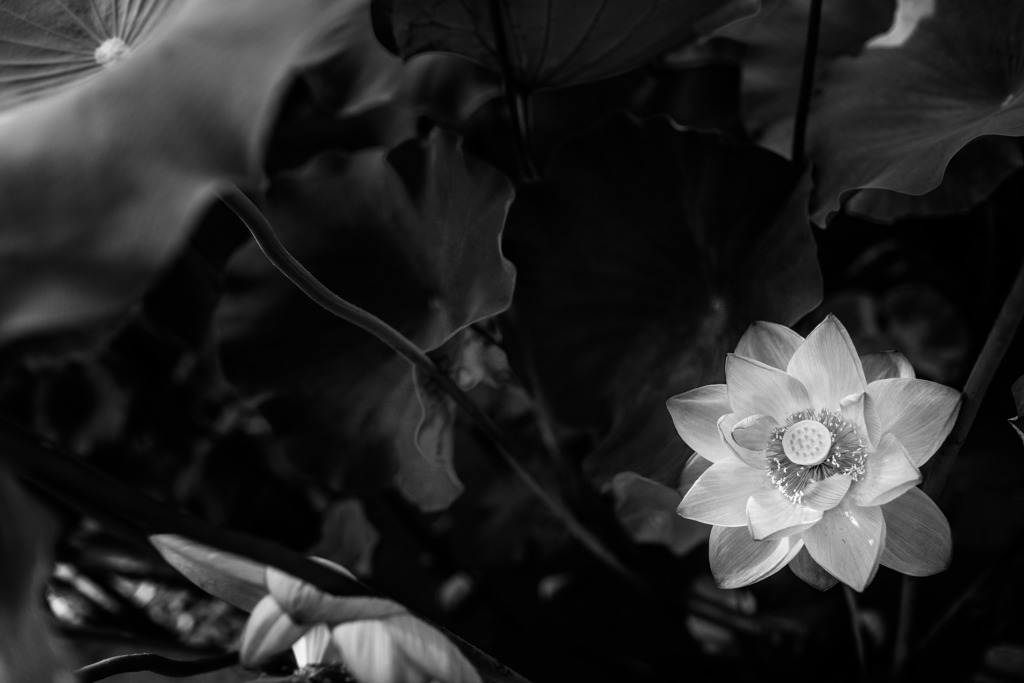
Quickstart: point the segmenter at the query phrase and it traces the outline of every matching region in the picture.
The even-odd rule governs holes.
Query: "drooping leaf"
[[[793,128],[799,93],[804,56],[804,50],[811,0],[764,0],[759,14],[726,27],[718,34],[742,42],[745,48],[742,64],[742,102],[744,119],[753,137],[768,149],[788,157],[791,150]],[[869,39],[884,32],[892,23],[896,7],[896,0],[832,0],[823,3],[816,63],[819,74],[836,57],[858,54]]]
[[[121,314],[182,245],[197,214],[219,188],[229,183],[252,183],[258,179],[262,142],[286,77],[297,67],[323,58],[325,46],[317,39],[345,13],[346,2],[300,0],[284,4],[270,0],[186,0],[140,47],[98,75],[37,100],[25,102],[0,114],[0,213],[5,217],[0,232],[0,340],[91,323]]]
[[[572,3],[565,0],[524,0],[515,2],[484,0],[447,0],[425,3],[414,0],[374,0],[375,10],[390,21],[390,26],[377,27],[378,33],[391,30],[381,41],[393,45],[404,58],[429,51],[452,52],[482,63],[501,75],[508,69],[517,82],[528,89],[563,86],[601,79],[639,66],[658,55],[756,11],[757,0],[679,0],[667,3],[656,0],[611,0]]]
[[[0,679],[7,681],[44,681],[48,683],[67,683],[73,680],[64,651],[51,626],[51,617],[43,608],[45,585],[53,570],[52,559],[53,545],[56,541],[56,526],[46,511],[17,485],[5,469],[0,474],[0,509],[3,521],[0,525],[0,555],[4,558],[0,572]]]
[[[100,72],[128,56],[149,38],[170,11],[184,4],[181,0],[6,0],[0,8],[0,110],[54,92]]]
[[[462,329],[503,310],[509,305],[515,271],[502,255],[499,242],[512,192],[511,184],[494,169],[462,153],[452,136],[436,131],[427,142],[410,141],[389,152],[373,150],[353,155],[328,154],[278,181],[267,194],[266,212],[290,251],[333,291],[389,322],[425,350],[439,350]],[[282,277],[253,246],[240,254],[233,265],[229,294],[219,313],[222,358],[229,377],[250,394],[270,395],[263,409],[293,457],[308,472],[344,489],[377,488],[394,476],[406,496],[429,510],[448,505],[462,488],[451,466],[451,404],[434,387],[414,376],[409,363],[361,330],[326,313]]]
[[[1015,138],[1024,135],[1024,44],[1019,40],[1024,27],[1024,6],[1012,0],[937,0],[933,3],[911,2],[925,9],[895,37],[875,43],[856,58],[837,60],[822,83],[822,94],[814,103],[809,132],[809,155],[817,167],[811,216],[821,226],[840,208],[887,223],[909,213],[932,214],[962,210],[985,198],[1009,172],[1023,163]]]
[[[719,135],[682,130],[662,118],[639,122],[619,115],[562,148],[552,162],[546,182],[522,189],[510,215],[510,254],[521,271],[516,303],[544,388],[560,418],[609,436],[585,465],[600,482],[628,469],[666,485],[675,485],[688,450],[678,438],[663,403],[668,397],[699,385],[722,381],[724,359],[748,324],[758,319],[792,324],[820,300],[821,280],[805,210],[807,184],[786,161],[767,151],[734,143]]]

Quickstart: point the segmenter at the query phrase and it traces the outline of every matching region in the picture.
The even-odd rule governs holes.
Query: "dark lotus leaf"
[[[511,73],[518,83],[528,89],[564,86],[602,79],[643,64],[658,55],[756,11],[757,0],[679,0],[668,3],[657,0],[612,0],[577,2],[562,0],[523,0],[515,2],[494,2],[490,0],[447,0],[425,3],[414,0],[374,0],[375,10],[391,20],[391,34],[382,39],[405,58],[431,51],[459,53],[500,73],[504,72],[499,41],[506,46]],[[501,8],[502,35],[495,32],[494,7]]]
[[[6,108],[23,101],[48,94],[101,72],[139,47],[163,21],[168,10],[185,3],[179,0],[5,0],[0,9],[0,108]]]
[[[748,129],[757,141],[771,150],[788,157],[791,150],[793,128],[799,93],[810,4],[807,0],[763,0],[761,12],[727,27],[717,34],[741,41],[745,46],[741,84],[743,115]],[[896,7],[896,0],[831,0],[823,3],[817,59],[818,72],[836,57],[858,54],[870,38],[886,31],[892,23]]]
[[[894,38],[873,44],[858,57],[837,60],[828,73],[811,115],[808,152],[817,169],[811,217],[821,226],[844,205],[877,220],[890,221],[908,213],[943,213],[964,209],[987,196],[1022,159],[1015,140],[999,140],[999,136],[1013,138],[1024,134],[1024,28],[1024,5],[1013,0],[936,0],[933,13],[924,13],[916,24],[904,27]],[[972,155],[972,165],[957,167],[960,154]],[[984,151],[993,153],[983,163],[977,161]],[[896,203],[885,195],[905,195]],[[923,196],[923,201],[910,205],[909,200]]]
[[[190,0],[172,14],[142,46],[95,77],[0,113],[0,213],[5,217],[0,232],[0,340],[93,323],[125,312],[151,278],[181,249],[199,212],[219,188],[230,183],[255,183],[260,176],[261,146],[281,89],[291,70],[324,58],[323,32],[343,18],[346,5],[332,0],[299,0],[285,4],[272,0]]]
[[[523,188],[510,213],[510,252],[520,271],[517,306],[544,388],[558,416],[575,425],[611,434],[586,464],[601,482],[627,469],[667,485],[676,484],[687,450],[674,431],[663,401],[696,386],[722,381],[725,355],[750,323],[758,319],[792,324],[821,300],[821,277],[806,216],[807,178],[801,182],[791,164],[766,150],[733,142],[721,135],[680,129],[664,118],[640,122],[618,115],[559,150],[544,182]]]
[[[407,109],[412,114],[428,112],[440,120],[453,123],[463,120],[484,100],[498,95],[500,91],[496,80],[483,75],[486,71],[461,57],[440,54],[422,55],[405,62],[384,48],[373,36],[370,13],[371,0],[357,0],[352,3],[351,19],[339,26],[330,38],[340,47],[330,59],[304,73],[304,77],[319,101],[342,117],[349,117],[379,106]]]
[[[500,238],[512,193],[510,182],[493,168],[463,154],[452,136],[436,131],[427,142],[410,141],[389,152],[374,150],[351,155],[325,153],[297,172],[285,174],[267,192],[265,212],[288,248],[310,271],[335,292],[393,325],[425,350],[437,350],[441,358],[453,358],[451,373],[460,374],[463,341],[453,338],[460,329],[504,310],[510,302],[515,272],[501,254]],[[228,295],[218,314],[221,354],[227,375],[248,394],[273,396],[263,408],[294,460],[309,473],[345,489],[377,488],[392,477],[411,500],[430,510],[446,506],[461,489],[451,465],[451,423],[455,415],[448,398],[413,374],[410,364],[362,330],[323,311],[277,272],[252,244],[242,251],[231,266]]]

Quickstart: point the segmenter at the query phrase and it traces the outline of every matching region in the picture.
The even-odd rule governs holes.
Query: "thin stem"
[[[807,124],[815,76],[822,8],[822,0],[812,0],[809,14],[799,94],[794,127],[792,146],[792,160],[797,166],[802,168],[805,162],[805,143]]]
[[[182,678],[215,671],[237,665],[240,657],[236,651],[212,657],[187,661],[175,660],[155,654],[143,653],[123,655],[109,658],[83,667],[76,672],[80,683],[91,683],[124,673],[151,672],[167,677]]]
[[[946,440],[930,461],[926,479],[922,488],[933,500],[938,498],[946,482],[953,463],[970,431],[986,392],[1014,337],[1024,316],[1024,264],[1022,264],[964,387],[961,408],[954,426]],[[896,641],[894,649],[892,674],[894,680],[899,680],[905,672],[909,650],[909,641],[912,630],[912,619],[917,599],[917,584],[910,576],[904,576],[902,581],[900,608]]]
[[[848,586],[844,584],[843,591],[850,617],[861,678],[862,681],[868,681],[866,653],[860,617],[855,595],[852,589]]]
[[[505,463],[534,495],[558,518],[564,523],[568,531],[599,559],[617,573],[633,581],[639,581],[591,531],[583,525],[569,509],[545,489],[513,454],[514,450],[502,432],[490,419],[458,386],[449,376],[438,367],[420,347],[382,320],[336,295],[318,280],[285,248],[260,210],[240,191],[236,189],[220,197],[231,208],[247,227],[270,262],[312,300],[328,312],[367,331],[392,348],[426,378],[454,400],[456,404],[492,443]]]
[[[500,0],[490,0],[489,7],[491,14],[491,22],[502,71],[502,85],[511,122],[513,126],[522,177],[527,181],[537,180],[540,176],[536,163],[533,157],[530,130],[531,121],[529,95],[523,91],[517,80],[512,64],[510,49],[505,28],[505,22]]]

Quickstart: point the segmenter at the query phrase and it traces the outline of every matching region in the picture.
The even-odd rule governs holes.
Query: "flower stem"
[[[822,6],[822,0],[811,0],[805,43],[802,72],[794,128],[792,144],[792,161],[801,169],[805,162],[805,145],[806,131],[814,82],[820,30]]]
[[[848,586],[844,584],[843,591],[847,606],[849,612],[861,679],[863,681],[868,681],[867,672],[866,653],[860,617],[855,595],[852,589]]]
[[[1024,316],[1024,264],[1022,264],[964,387],[962,405],[954,426],[946,440],[929,462],[926,479],[921,488],[933,499],[938,499],[948,478],[949,472],[972,426],[986,392],[1014,337]],[[904,675],[907,663],[913,615],[917,599],[917,585],[912,577],[904,576],[901,587],[901,597],[896,640],[893,656],[892,677],[897,681]]]
[[[528,93],[524,92],[517,79],[513,69],[503,13],[500,0],[490,0],[491,25],[495,36],[495,42],[501,65],[502,85],[510,118],[513,128],[522,179],[529,182],[537,180],[540,176],[533,154],[530,137],[530,106]]]
[[[382,320],[336,295],[312,275],[283,245],[262,213],[239,189],[220,195],[223,202],[233,210],[251,232],[258,245],[273,265],[277,268],[308,297],[328,312],[367,331],[396,351],[454,401],[496,448],[503,461],[535,496],[559,519],[564,523],[568,531],[596,557],[616,573],[632,581],[638,581],[597,536],[592,533],[562,502],[550,494],[523,465],[506,437],[490,419],[420,347]]]
[[[148,653],[130,654],[112,657],[80,668],[76,673],[79,683],[91,683],[124,673],[151,672],[167,677],[182,678],[215,671],[237,665],[240,657],[236,651],[207,658],[182,661]]]

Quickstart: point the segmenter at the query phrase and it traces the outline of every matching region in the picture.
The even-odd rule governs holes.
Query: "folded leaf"
[[[219,188],[231,183],[254,184],[259,176],[262,143],[287,77],[297,67],[324,57],[324,45],[317,40],[344,12],[346,3],[329,0],[188,0],[138,49],[91,79],[0,113],[0,212],[4,217],[0,238],[0,340],[94,323],[124,313],[155,273],[172,259],[184,243],[195,219]]]

